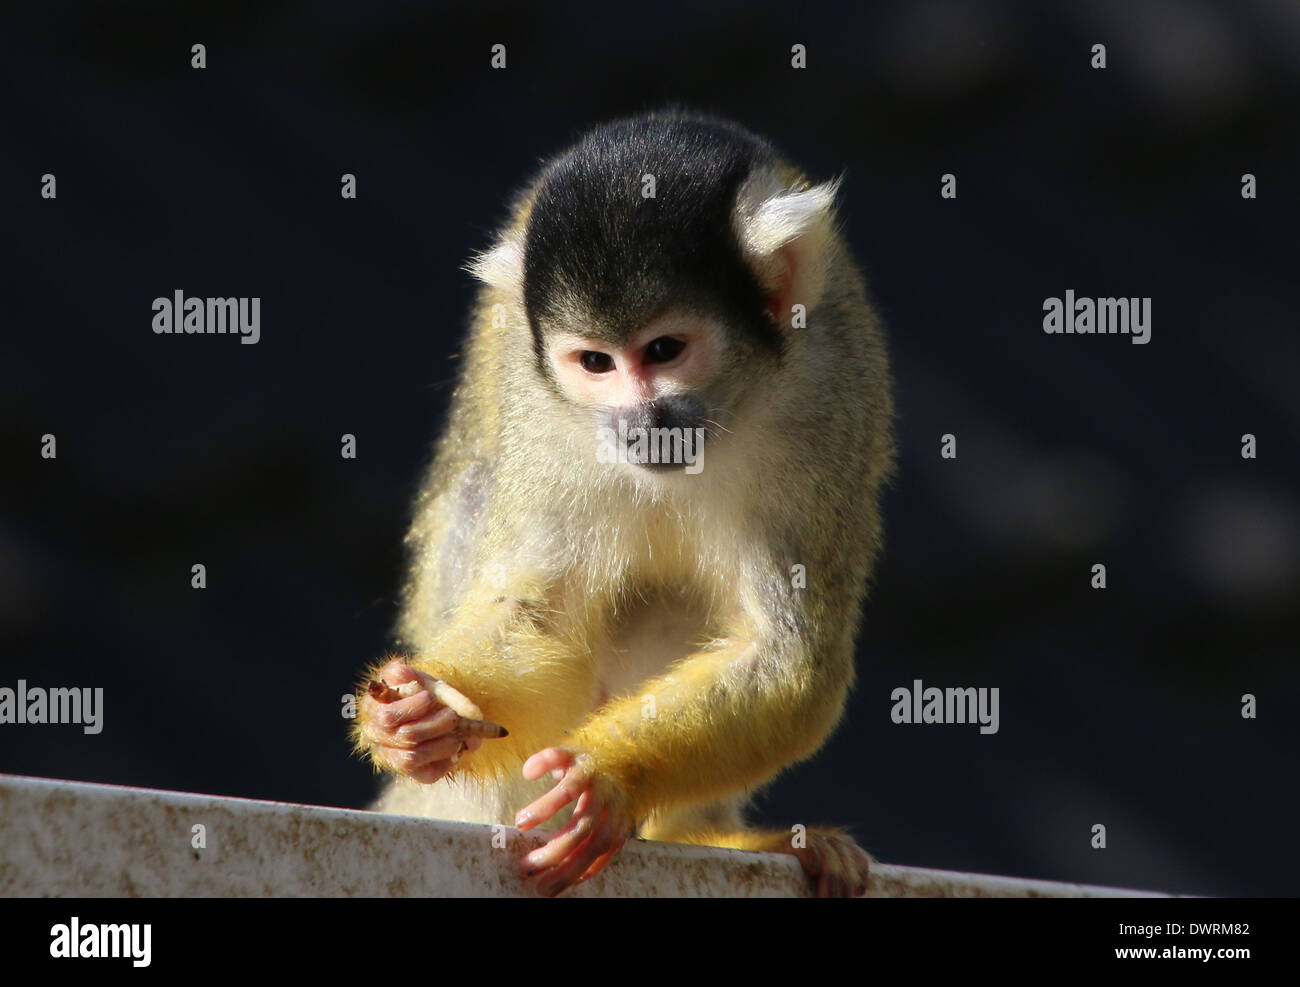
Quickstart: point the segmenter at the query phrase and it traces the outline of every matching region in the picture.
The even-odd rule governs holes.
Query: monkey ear
[[[514,234],[506,234],[491,248],[474,256],[464,267],[471,275],[487,284],[504,289],[518,291],[522,289],[524,266],[524,250],[521,238]]]
[[[811,187],[795,190],[784,186],[771,175],[754,177],[746,183],[737,199],[736,223],[742,249],[768,297],[768,310],[780,325],[789,325],[792,305],[801,304],[809,313],[819,303],[824,285],[834,219],[834,203],[842,178]]]

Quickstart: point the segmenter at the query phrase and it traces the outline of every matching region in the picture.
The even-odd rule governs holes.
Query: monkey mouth
[[[654,472],[666,473],[682,470],[688,465],[686,462],[663,462],[641,461],[629,458],[629,463],[643,469]]]
[[[645,470],[664,473],[678,471],[693,474],[701,472],[706,429],[701,427],[645,428],[620,426],[617,436],[608,433],[602,458],[606,461],[627,463]]]

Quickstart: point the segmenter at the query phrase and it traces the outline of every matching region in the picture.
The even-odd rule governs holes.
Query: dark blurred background
[[[887,862],[1195,893],[1293,895],[1300,891],[1296,781],[1300,562],[1300,351],[1296,323],[1300,6],[1285,0],[1162,3],[900,2],[822,7],[772,3],[507,5],[187,3],[158,3],[44,7],[40,24],[8,8],[0,16],[0,193],[6,228],[0,323],[0,685],[103,686],[106,728],[0,725],[0,771],[338,806],[364,806],[376,782],[349,753],[339,707],[361,667],[388,645],[404,568],[401,542],[418,476],[444,415],[472,284],[458,266],[485,244],[514,187],[590,123],[674,101],[732,116],[771,138],[819,179],[846,169],[843,216],[890,329],[901,419],[901,472],[887,499],[888,545],[861,637],[859,685],[841,731],[818,759],[785,775],[759,802],[770,822],[842,821]],[[151,300],[173,293],[262,297],[262,341],[153,335]],[[1042,301],[1065,293],[1153,297],[1153,340],[1044,335]],[[1000,687],[1001,730],[892,724],[890,691],[918,678],[928,685]],[[359,459],[339,458],[341,433],[358,435]],[[939,459],[943,432],[958,435],[958,460]],[[489,69],[489,47],[507,44],[507,70]],[[1109,589],[1089,588],[1093,563],[1108,565]],[[359,199],[339,198],[342,173],[357,175]],[[939,198],[942,173],[956,173],[959,198]],[[39,458],[44,432],[58,436],[58,460]],[[208,566],[208,589],[189,588],[195,561]],[[190,69],[191,44],[207,45],[208,68]],[[1241,198],[1242,173],[1257,175],[1259,199]],[[807,45],[808,69],[789,67],[793,43]],[[57,175],[57,200],[39,197],[44,172]],[[1092,44],[1106,44],[1108,68],[1090,69]],[[1258,720],[1239,714],[1245,692],[1258,696]],[[1240,457],[1245,432],[1258,436],[1258,459]],[[1107,825],[1107,849],[1090,848],[1095,823]]]

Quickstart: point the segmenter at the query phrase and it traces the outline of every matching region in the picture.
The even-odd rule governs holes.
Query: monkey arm
[[[493,619],[466,606],[447,628],[406,663],[449,685],[477,705],[481,718],[506,727],[509,736],[490,740],[476,750],[461,757],[455,771],[486,782],[517,776],[522,761],[567,732],[590,710],[596,686],[590,648],[540,627],[528,619]],[[372,753],[364,735],[364,719],[353,730],[358,749]],[[390,658],[371,667],[367,679],[374,679]]]
[[[786,765],[811,755],[822,743],[839,718],[852,677],[851,636],[831,641],[789,630],[783,634],[773,628],[818,625],[791,613],[788,620],[764,621],[766,628],[744,627],[719,646],[687,656],[661,675],[644,683],[635,694],[605,706],[567,739],[564,745],[585,756],[594,775],[610,782],[627,802],[631,814],[639,820],[669,805],[705,801],[743,790],[768,780]]]
[[[531,830],[573,801],[574,813],[564,831],[520,860],[524,877],[535,878],[538,893],[551,896],[598,873],[642,822],[669,807],[712,801],[765,781],[788,764],[816,751],[839,717],[852,675],[852,622],[827,620],[824,609],[793,607],[775,620],[755,620],[734,628],[731,636],[674,664],[665,673],[643,683],[633,694],[603,707],[561,745],[538,751],[523,766],[525,778],[538,779],[549,773],[558,781],[552,789],[517,813],[516,825]],[[790,842],[787,834],[769,834],[770,840],[755,845],[795,853],[822,893],[851,894],[864,890],[868,857],[840,834],[810,834],[807,844]],[[818,638],[811,628],[842,628],[839,639]],[[718,832],[701,841],[728,846],[730,834]],[[770,588],[765,600],[783,610],[781,596]]]

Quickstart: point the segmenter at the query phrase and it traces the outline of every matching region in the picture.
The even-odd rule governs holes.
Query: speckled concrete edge
[[[0,897],[320,897],[529,897],[517,876],[514,859],[545,837],[473,824],[408,818],[361,811],[14,776],[0,774]],[[565,897],[805,897],[809,889],[797,863],[788,856],[635,841],[599,877],[567,893]],[[875,867],[869,894],[873,897],[1146,897],[1142,892],[882,865]],[[194,846],[200,831],[207,846]]]

